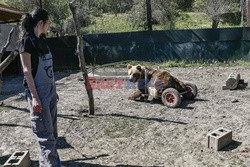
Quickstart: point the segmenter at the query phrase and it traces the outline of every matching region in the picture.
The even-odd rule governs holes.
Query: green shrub
[[[227,24],[233,25],[237,25],[241,24],[241,12],[235,12],[233,13],[226,13],[221,16],[221,23],[224,24],[229,23]]]

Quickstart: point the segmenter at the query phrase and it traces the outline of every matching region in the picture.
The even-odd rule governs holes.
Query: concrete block
[[[209,148],[217,150],[217,151],[221,149],[232,142],[232,131],[224,128],[219,128],[215,130],[207,135],[208,147]]]
[[[4,165],[4,167],[29,167],[31,165],[30,154],[29,156],[29,151],[17,151],[15,152],[11,155],[11,156],[6,162]]]

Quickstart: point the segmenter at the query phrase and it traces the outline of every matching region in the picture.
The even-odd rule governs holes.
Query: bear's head
[[[142,78],[142,73],[143,67],[141,65],[133,66],[129,64],[127,66],[129,78],[129,81],[134,83],[138,81],[138,80]]]

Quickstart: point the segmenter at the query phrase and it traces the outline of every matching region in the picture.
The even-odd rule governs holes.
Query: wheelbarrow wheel
[[[168,107],[173,108],[175,108],[179,106],[181,102],[181,98],[180,94],[176,89],[172,88],[168,88],[164,90],[161,97],[162,99],[163,104]]]
[[[187,99],[192,100],[197,96],[198,92],[197,86],[194,84],[190,83],[186,82],[188,83],[185,83],[187,93],[183,94],[183,97]]]

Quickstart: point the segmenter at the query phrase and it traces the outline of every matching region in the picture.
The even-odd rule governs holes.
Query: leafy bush
[[[229,23],[231,25],[237,25],[241,24],[241,13],[239,12],[236,12],[232,13],[228,13],[222,14],[221,19],[222,19],[221,22],[225,24],[225,23]]]

